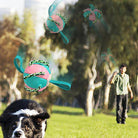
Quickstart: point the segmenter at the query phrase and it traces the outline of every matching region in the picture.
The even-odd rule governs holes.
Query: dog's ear
[[[5,120],[2,114],[0,117],[0,124],[1,126],[4,122],[5,124]]]
[[[33,116],[30,117],[36,122],[39,123],[46,119],[50,118],[50,115],[46,112],[42,113],[41,113],[37,115]]]
[[[11,117],[11,115],[9,114],[2,114],[0,117],[0,125],[2,125],[4,123],[8,122]]]

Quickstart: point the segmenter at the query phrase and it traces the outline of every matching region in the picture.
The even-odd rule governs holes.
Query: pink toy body
[[[48,85],[51,78],[51,72],[50,72],[48,67],[45,66],[45,67],[39,64],[33,64],[28,66],[27,66],[24,72],[24,74],[29,74],[27,75],[35,74],[37,73],[38,74],[33,76],[33,75],[30,77],[30,76],[25,78],[24,80],[25,84],[25,87],[30,89],[32,90],[36,89],[35,87],[39,88],[37,87],[41,86],[41,88],[37,91],[39,92],[44,90]],[[39,74],[40,72],[40,76]],[[41,74],[42,72],[42,76]]]
[[[37,64],[33,64],[30,66],[26,67],[25,72],[25,73],[32,74],[40,72],[45,72],[45,74],[43,75],[39,75],[36,77],[39,77],[45,79],[49,81],[51,77],[51,74],[49,74],[48,70],[44,67],[41,65]]]

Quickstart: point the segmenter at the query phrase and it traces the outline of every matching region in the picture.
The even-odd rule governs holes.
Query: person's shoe
[[[126,124],[126,122],[124,121],[122,122],[120,123],[122,124]]]
[[[117,124],[121,124],[121,122],[117,121]]]

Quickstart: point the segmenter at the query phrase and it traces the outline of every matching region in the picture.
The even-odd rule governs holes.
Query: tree
[[[136,17],[137,19],[136,10],[136,5],[138,4],[134,3],[137,1],[127,1],[115,2],[113,1],[109,3],[115,8],[107,8],[106,11],[107,9],[106,13],[110,12],[109,13],[111,14],[106,14],[106,18],[108,19],[108,24],[109,24],[111,29],[110,34],[110,36],[108,36],[108,44],[107,42],[108,47],[110,47],[115,58],[117,62],[116,61],[116,66],[118,66],[122,63],[124,63],[128,65],[129,72],[130,76],[131,83],[134,88],[134,83],[136,82],[135,75],[137,74],[133,73],[136,71],[135,65],[136,59],[136,49],[134,48],[134,44],[136,40],[137,32],[136,26],[137,22]],[[107,103],[106,101],[110,100],[108,99],[110,91],[108,89],[108,92],[105,91],[105,101],[104,108],[105,106],[107,109],[108,105],[108,101]],[[112,71],[115,68],[111,68]],[[120,10],[115,10],[115,9],[119,9]],[[107,88],[110,88],[110,84],[109,87]],[[107,77],[108,79],[108,74]],[[113,15],[115,16],[112,16]],[[107,70],[108,72],[108,69]]]
[[[1,77],[0,81],[7,80],[7,84],[9,85],[10,89],[8,91],[10,98],[9,97],[9,102],[11,102],[12,94],[14,97],[14,93],[17,99],[19,99],[21,98],[21,94],[19,90],[17,88],[18,73],[16,71],[15,73],[15,68],[13,64],[13,60],[16,55],[16,51],[17,52],[19,47],[21,43],[24,43],[24,41],[16,36],[18,23],[19,19],[17,15],[16,15],[12,17],[7,17],[2,21],[0,23],[1,30],[0,37],[0,46],[2,53],[1,51],[0,59],[1,57],[0,64],[0,77]]]
[[[35,38],[35,24],[33,20],[33,16],[31,12],[31,10],[25,10],[23,17],[23,19],[21,23],[20,24],[19,28],[20,32],[19,31],[18,37],[22,38],[25,42],[27,45],[34,46],[34,42],[36,41]]]
[[[34,41],[31,39],[33,38],[35,33],[31,31],[33,30],[33,26],[30,17],[31,19],[31,15],[26,13],[25,14],[24,18],[21,23],[21,21],[17,15],[16,13],[14,16],[11,16],[7,17],[2,21],[0,23],[1,30],[0,37],[0,46],[2,51],[3,51],[0,56],[1,57],[0,64],[0,71],[1,81],[2,79],[6,80],[9,87],[9,96],[10,94],[9,102],[10,102],[15,99],[20,99],[21,97],[21,91],[19,91],[17,87],[19,79],[18,76],[18,72],[17,72],[13,62],[14,58],[16,55],[21,44],[25,46],[23,47],[26,47],[26,42],[28,45],[32,45]],[[32,32],[32,36],[30,33]],[[25,26],[26,24],[26,28]],[[29,31],[29,35],[28,33]],[[27,16],[29,17],[26,17]]]
[[[102,86],[102,82],[94,83],[95,80],[97,76],[96,66],[97,62],[97,58],[96,60],[95,58],[92,66],[92,69],[88,68],[88,75],[89,81],[87,82],[89,82],[86,94],[86,115],[88,116],[92,116],[93,108],[93,94],[95,89],[101,87]]]
[[[81,107],[85,109],[86,101],[86,92],[89,86],[89,82],[88,77],[87,79],[88,74],[87,70],[93,65],[93,63],[95,56],[95,52],[100,48],[96,47],[94,49],[94,46],[95,36],[90,34],[92,34],[92,31],[88,30],[88,26],[87,23],[84,23],[83,16],[83,14],[73,14],[76,13],[80,13],[80,11],[83,11],[87,5],[87,2],[85,3],[81,1],[81,2],[75,5],[75,9],[74,7],[69,9],[70,13],[73,15],[70,20],[67,26],[71,26],[72,30],[74,30],[71,37],[70,44],[66,46],[60,43],[62,41],[58,41],[60,47],[68,50],[68,58],[71,62],[72,64],[68,67],[69,71],[69,72],[73,72],[74,78],[72,85],[72,89],[70,92],[79,102],[81,106]],[[93,81],[97,81],[94,74],[94,78]],[[95,83],[92,84],[94,85],[89,87],[95,87]],[[57,43],[56,38],[56,45]],[[52,39],[54,39],[53,36]]]
[[[123,0],[116,1],[112,0],[107,0],[103,1],[99,0],[89,1],[90,0],[82,1],[84,0],[79,0],[75,5],[67,8],[71,16],[67,25],[69,27],[74,31],[71,35],[71,39],[69,44],[65,46],[63,42],[59,39],[58,34],[54,35],[49,35],[50,38],[52,38],[52,42],[62,48],[68,50],[68,59],[72,63],[68,68],[70,72],[73,72],[74,78],[72,85],[72,89],[70,92],[73,97],[77,98],[81,107],[85,110],[86,98],[87,89],[89,85],[91,79],[87,78],[87,70],[93,66],[93,62],[97,51],[100,47],[100,53],[97,59],[97,65],[96,70],[98,75],[95,81],[103,81],[103,87],[107,89],[102,89],[103,93],[104,97],[103,101],[108,101],[104,103],[107,107],[109,99],[110,89],[106,90],[110,87],[108,84],[109,77],[112,71],[123,62],[127,64],[130,68],[129,70],[130,78],[135,85],[135,74],[136,70],[135,66],[136,60],[136,49],[134,46],[134,42],[136,42],[136,37],[138,33],[137,28],[137,22],[136,5],[135,1],[128,0],[128,1]],[[104,26],[100,21],[95,23],[95,27],[89,27],[88,22],[84,20],[83,14],[83,10],[89,7],[91,2],[95,7],[99,9],[103,12],[103,17],[105,22]],[[111,68],[105,64],[100,61],[101,57],[100,55],[104,52],[106,52],[109,47],[113,55],[116,60],[116,66]],[[105,83],[104,79],[107,78]],[[110,74],[108,71],[110,68]],[[46,34],[47,38],[49,36]]]

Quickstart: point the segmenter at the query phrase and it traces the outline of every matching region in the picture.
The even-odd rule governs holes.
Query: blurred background
[[[23,98],[32,99],[37,101],[47,108],[48,112],[51,113],[53,105],[77,107],[82,108],[85,112],[87,116],[92,116],[94,110],[110,111],[115,108],[115,87],[109,84],[109,79],[114,71],[119,71],[119,66],[123,63],[127,65],[127,72],[130,76],[130,82],[134,95],[134,99],[129,101],[129,109],[134,110],[138,113],[138,0],[70,0],[64,0],[60,3],[58,9],[54,12],[60,14],[68,20],[63,31],[69,39],[69,43],[65,44],[62,39],[60,33],[52,34],[47,30],[44,29],[44,24],[48,17],[48,7],[55,1],[53,0],[0,0],[0,76],[0,103],[10,104],[14,100]],[[24,68],[28,65],[29,61],[33,58],[41,58],[45,59],[49,62],[53,72],[53,79],[62,80],[72,83],[72,88],[68,91],[63,90],[51,84],[43,91],[43,93],[37,96],[29,92],[24,89],[23,74],[19,73],[16,69],[13,62],[15,56],[20,48],[20,45],[24,47]],[[89,4],[93,4],[95,8],[102,11],[102,20],[98,20],[93,25],[89,25],[89,21],[83,17],[83,10],[89,8]]]

